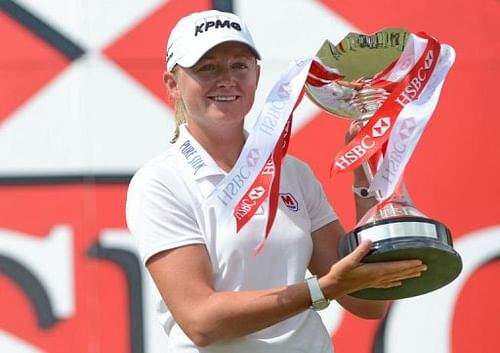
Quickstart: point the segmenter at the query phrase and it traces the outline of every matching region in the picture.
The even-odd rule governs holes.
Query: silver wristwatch
[[[312,303],[311,308],[317,311],[325,309],[329,306],[329,300],[324,296],[322,291],[319,285],[319,282],[316,276],[313,276],[306,279],[306,283],[307,283],[311,298]]]

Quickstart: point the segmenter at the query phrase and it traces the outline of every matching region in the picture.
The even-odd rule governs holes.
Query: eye
[[[247,63],[245,62],[236,62],[231,65],[233,69],[239,70],[243,70],[248,68],[249,67]]]
[[[213,63],[205,62],[207,63],[200,63],[202,64],[196,67],[196,71],[201,72],[209,72],[216,71],[217,69],[217,65]]]

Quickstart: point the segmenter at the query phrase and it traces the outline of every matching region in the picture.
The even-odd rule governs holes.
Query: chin
[[[218,112],[211,115],[214,121],[216,121],[222,123],[243,123],[245,118],[245,115],[240,113],[222,112]]]

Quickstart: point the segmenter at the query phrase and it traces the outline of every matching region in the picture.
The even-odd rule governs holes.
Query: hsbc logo
[[[393,135],[394,137],[392,147],[387,150],[387,155],[383,158],[387,158],[390,162],[383,168],[379,170],[380,176],[390,184],[394,183],[397,179],[400,172],[404,167],[403,163],[408,160],[407,158],[409,146],[411,145],[407,140],[411,138],[417,126],[416,118],[412,117],[408,117],[403,119],[399,130],[396,131],[397,135]]]
[[[255,210],[257,206],[257,201],[265,195],[266,189],[262,186],[257,186],[252,189],[248,194],[248,196],[241,200],[241,201],[238,205],[233,214],[238,221],[242,219]]]
[[[391,121],[389,117],[381,117],[375,124],[372,128],[372,136],[375,137],[380,137],[384,135],[389,129],[391,125]]]
[[[251,190],[249,194],[249,198],[252,200],[256,200],[261,198],[264,194],[265,192],[265,188],[261,186],[258,186]]]
[[[248,152],[246,159],[247,161],[247,165],[250,167],[255,167],[260,158],[260,153],[258,149],[254,148]]]
[[[292,90],[288,82],[279,87],[277,94],[281,99],[286,99],[290,97],[291,90]]]
[[[399,131],[399,135],[402,140],[405,140],[412,136],[417,124],[416,125],[416,121],[414,117],[409,117],[411,118],[408,118],[403,121],[401,129]]]
[[[430,69],[434,60],[434,55],[432,51],[429,51],[426,56],[424,63],[424,69],[428,70],[429,69]]]
[[[335,166],[341,170],[344,170],[350,166],[355,163],[360,159],[365,156],[368,151],[376,146],[374,138],[378,138],[383,136],[390,130],[391,126],[391,121],[389,117],[383,117],[378,119],[372,128],[371,135],[368,134],[362,137],[358,144],[354,145],[351,149],[346,152],[335,162]]]

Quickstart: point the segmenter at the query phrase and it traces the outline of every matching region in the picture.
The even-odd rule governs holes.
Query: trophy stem
[[[363,170],[370,184],[372,183],[373,177],[374,177],[368,162],[363,162],[362,166],[363,168]]]
[[[364,173],[369,183],[369,186],[371,186],[374,176],[374,175],[371,168],[369,163],[367,162],[363,162],[362,165]],[[380,201],[382,198],[381,192],[379,190],[375,190],[375,197],[377,201]]]

